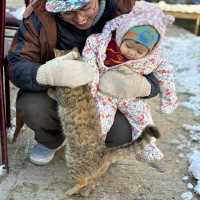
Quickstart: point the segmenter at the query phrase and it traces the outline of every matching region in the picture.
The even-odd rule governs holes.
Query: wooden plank
[[[200,17],[200,14],[196,13],[187,13],[183,12],[171,11],[163,11],[166,13],[175,17],[175,18],[190,19],[194,19],[195,20]]]
[[[176,18],[183,19],[187,19],[196,20],[196,23],[194,32],[197,36],[199,32],[200,20],[200,14],[198,13],[188,13],[184,12],[172,11],[164,11],[165,13],[173,16]]]

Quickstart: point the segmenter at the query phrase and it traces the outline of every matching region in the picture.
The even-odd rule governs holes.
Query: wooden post
[[[199,32],[200,20],[200,16],[199,16],[196,21],[195,32],[195,33],[197,36]]]

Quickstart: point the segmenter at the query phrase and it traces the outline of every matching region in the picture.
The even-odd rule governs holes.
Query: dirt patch
[[[187,134],[182,128],[182,124],[192,123],[198,120],[190,111],[183,107],[179,107],[176,112],[170,115],[161,115],[159,112],[159,99],[154,97],[151,102],[154,121],[161,131],[162,135],[161,139],[159,141],[159,146],[165,155],[165,158],[160,162],[150,165],[134,161],[124,161],[112,166],[105,177],[102,177],[96,191],[87,199],[89,200],[101,199],[118,200],[180,200],[181,199],[180,195],[186,191],[186,184],[182,181],[182,177],[187,174],[187,160],[181,155],[187,153],[182,150],[178,149],[174,140],[181,141]],[[31,148],[34,143],[33,134],[31,130],[26,128],[20,136],[16,144],[9,146],[10,173],[8,177],[4,178],[0,181],[0,194],[1,192],[0,200],[23,200],[27,199],[34,200],[43,200],[48,198],[50,200],[61,200],[66,199],[64,192],[66,191],[68,177],[65,168],[65,163],[63,153],[62,151],[59,152],[52,163],[47,166],[41,167],[35,166],[30,163],[28,159],[29,153]],[[83,199],[80,197],[76,196],[67,199]],[[181,98],[185,98],[184,96],[180,97]]]

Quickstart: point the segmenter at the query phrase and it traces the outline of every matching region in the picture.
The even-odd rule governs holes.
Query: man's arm
[[[43,86],[37,83],[36,78],[37,71],[40,66],[40,45],[39,36],[41,25],[37,17],[33,12],[29,17],[23,20],[21,25],[17,33],[16,34],[14,39],[10,50],[8,54],[9,69],[9,73],[11,81],[18,87],[24,90],[33,91],[43,91],[47,89],[47,86]]]
[[[150,84],[151,86],[151,90],[149,95],[144,97],[141,98],[150,98],[154,97],[158,95],[160,91],[159,81],[158,80],[153,73],[151,73],[147,75],[144,75]]]

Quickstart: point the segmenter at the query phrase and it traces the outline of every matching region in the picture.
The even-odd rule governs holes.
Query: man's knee
[[[128,143],[132,141],[132,128],[128,121],[123,114],[119,111],[117,111],[116,114],[114,122],[110,130],[107,135],[105,143],[106,143],[106,146],[111,147],[117,146]]]
[[[19,112],[22,117],[23,121],[31,128],[34,129],[38,129],[42,126],[45,126],[46,124],[50,124],[55,122],[58,121],[57,110],[57,104],[55,101],[48,97],[49,96],[45,93],[39,93],[23,92],[19,92],[16,103],[16,112]]]

